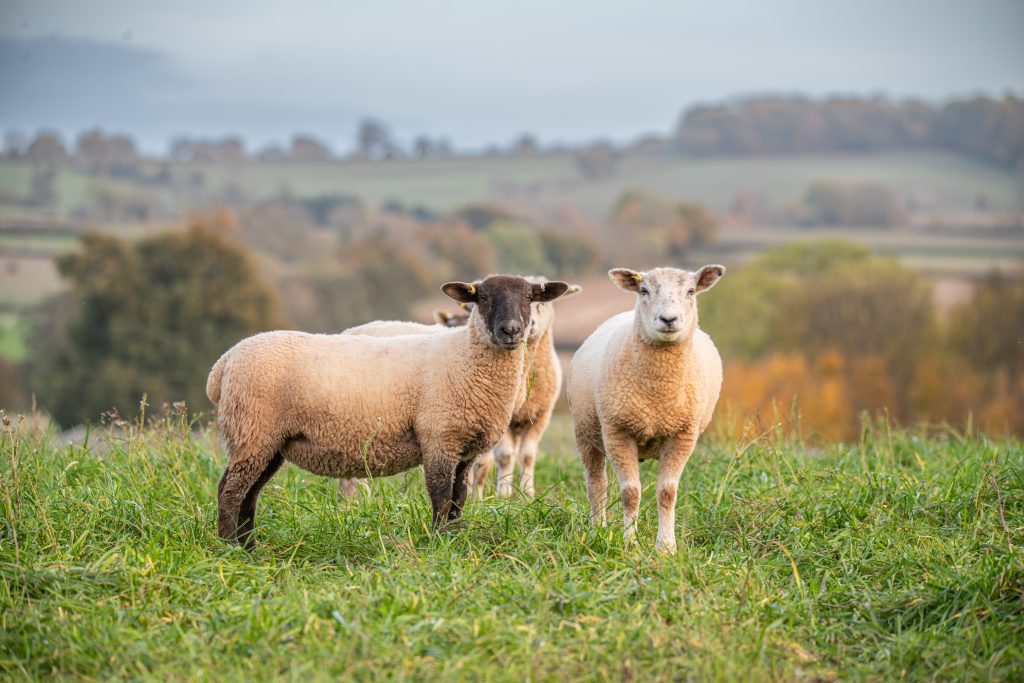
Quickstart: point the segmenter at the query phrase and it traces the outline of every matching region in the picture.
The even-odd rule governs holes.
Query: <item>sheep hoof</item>
[[[662,554],[675,555],[677,551],[677,547],[675,541],[663,541],[659,539],[656,543],[656,551]]]

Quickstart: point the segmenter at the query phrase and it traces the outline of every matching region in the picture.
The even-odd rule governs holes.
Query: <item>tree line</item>
[[[1024,100],[1012,94],[999,98],[984,96],[956,99],[940,104],[917,100],[895,101],[879,97],[835,97],[819,100],[795,96],[761,96],[724,103],[698,105],[685,110],[676,129],[668,134],[648,134],[628,144],[615,145],[603,139],[577,145],[544,146],[532,133],[521,133],[508,146],[491,145],[481,152],[458,152],[447,137],[420,135],[403,145],[384,122],[368,117],[359,122],[349,151],[338,155],[329,143],[310,133],[297,133],[287,145],[272,144],[250,152],[242,138],[232,135],[212,139],[181,137],[171,140],[167,154],[151,159],[181,163],[293,162],[380,161],[399,159],[440,159],[458,156],[496,155],[527,156],[549,152],[571,152],[583,176],[597,179],[611,174],[622,154],[648,155],[675,152],[707,156],[724,155],[796,154],[942,148],[1006,168],[1016,168],[1024,155]],[[81,132],[73,146],[66,146],[57,132],[41,130],[31,139],[16,130],[6,132],[2,158],[28,161],[45,166],[71,162],[88,171],[114,175],[130,173],[142,158],[130,136],[107,134],[98,129]]]
[[[934,104],[917,100],[893,101],[883,98],[836,97],[820,100],[798,97],[756,97],[725,104],[700,105],[686,110],[673,137],[674,148],[685,153],[699,155],[729,155],[796,154],[914,149],[943,149],[966,155],[1005,168],[1016,168],[1024,157],[1024,100],[1012,94],[1002,98],[978,97]]]

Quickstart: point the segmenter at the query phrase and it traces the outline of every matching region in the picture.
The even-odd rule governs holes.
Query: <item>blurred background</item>
[[[603,319],[634,304],[605,277],[607,267],[727,265],[729,274],[701,300],[701,323],[722,350],[726,381],[716,423],[726,433],[756,432],[779,421],[818,440],[855,439],[864,416],[1024,435],[1024,4],[1012,0],[879,2],[517,2],[236,3],[34,2],[14,0],[0,10],[0,409],[39,411],[67,430],[116,407],[125,416],[137,414],[143,393],[151,411],[209,411],[203,385],[211,363],[236,340],[261,330],[283,327],[328,333],[376,318],[429,320],[434,308],[452,307],[437,287],[495,272],[534,273],[581,283],[584,293],[557,306],[556,340],[565,359]]]

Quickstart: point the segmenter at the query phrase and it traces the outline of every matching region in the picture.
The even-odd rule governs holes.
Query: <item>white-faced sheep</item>
[[[217,423],[228,452],[228,464],[218,488],[218,534],[250,544],[259,492],[286,459],[315,474],[335,477],[388,476],[423,464],[435,525],[459,516],[466,499],[468,469],[476,457],[491,448],[506,430],[520,392],[526,353],[521,343],[531,323],[531,302],[555,300],[569,288],[564,282],[534,285],[519,277],[492,276],[477,284],[450,282],[441,288],[451,299],[476,305],[467,328],[438,333],[384,338],[341,334],[321,335],[282,331],[259,334],[237,343],[214,364],[207,382],[207,395],[219,406]]]
[[[663,267],[642,273],[622,268],[611,270],[608,276],[621,288],[637,295],[635,310],[612,317],[591,334],[573,357],[567,374],[567,397],[574,420],[577,446],[585,471],[592,520],[597,527],[605,523],[606,487],[605,457],[609,458],[619,482],[624,512],[624,532],[627,543],[634,539],[641,492],[638,464],[641,459],[659,459],[657,484],[658,520],[657,550],[675,552],[675,506],[678,481],[699,437],[710,421],[721,390],[722,361],[710,337],[698,328],[697,295],[713,286],[726,270],[721,265],[708,265],[695,272]]]

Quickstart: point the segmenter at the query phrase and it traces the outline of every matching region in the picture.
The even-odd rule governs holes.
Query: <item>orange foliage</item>
[[[821,352],[811,364],[801,354],[773,354],[756,361],[737,361],[726,364],[722,395],[716,417],[716,426],[730,436],[757,434],[778,426],[787,432],[827,440],[855,438],[858,434],[861,414],[885,414],[899,423],[927,422],[948,424],[963,428],[973,421],[980,430],[995,434],[1019,434],[1024,432],[1024,373],[1013,379],[1003,370],[991,377],[981,376],[961,360],[926,357],[914,365],[912,382],[907,386],[898,386],[886,361],[876,356],[845,356],[834,349]]]

